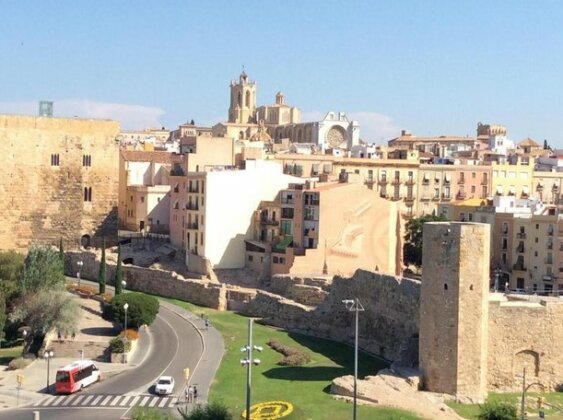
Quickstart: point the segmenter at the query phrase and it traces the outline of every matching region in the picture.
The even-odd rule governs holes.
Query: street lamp
[[[124,362],[127,362],[126,358],[127,348],[127,311],[129,306],[127,302],[123,305],[124,313],[125,313],[124,322]]]
[[[246,366],[247,370],[246,399],[246,420],[250,420],[250,412],[251,390],[251,368],[252,364],[258,365],[262,362],[258,358],[252,359],[252,351],[255,350],[262,353],[263,348],[252,344],[252,340],[253,334],[252,335],[253,320],[251,317],[248,321],[248,344],[242,347],[240,352],[247,352],[246,359],[242,359],[240,362],[242,366]]]
[[[51,349],[51,351],[45,351],[44,356],[44,357],[47,361],[47,380],[46,393],[49,393],[50,383],[50,361],[52,357],[53,359],[54,353]]]
[[[26,329],[24,329],[22,330],[23,342],[22,355],[24,355],[25,354],[26,344],[27,335],[28,333]]]
[[[355,312],[355,334],[354,357],[354,378],[353,401],[353,419],[356,420],[357,418],[357,387],[358,365],[358,332],[359,312],[364,311],[364,308],[361,304],[358,298],[353,299],[355,300],[349,299],[342,300],[346,307],[350,312]]]
[[[80,288],[81,274],[81,270],[83,265],[83,261],[81,260],[80,259],[77,263],[78,268],[77,277],[77,284],[78,288]]]
[[[121,283],[122,285],[122,291],[125,292],[126,285],[126,281],[124,280],[123,279]]]

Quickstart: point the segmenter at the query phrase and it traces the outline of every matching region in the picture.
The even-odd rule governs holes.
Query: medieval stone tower
[[[250,82],[246,73],[243,71],[239,78],[239,83],[237,83],[233,80],[230,86],[231,92],[228,123],[246,124],[251,123],[256,123],[256,82]]]
[[[424,388],[429,391],[452,394],[460,398],[482,401],[486,395],[487,382],[488,312],[490,225],[474,223],[459,223],[439,222],[425,224],[423,234],[423,276],[421,290],[419,361],[422,374]]]

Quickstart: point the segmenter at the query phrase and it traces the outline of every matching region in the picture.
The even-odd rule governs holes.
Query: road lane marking
[[[110,406],[115,406],[120,399],[121,399],[121,396],[116,396],[110,404]]]
[[[141,397],[139,396],[135,396],[132,401],[131,400],[130,406],[135,406],[137,402],[138,402]]]
[[[176,398],[171,398],[171,400],[168,407],[173,407],[178,404],[179,398],[175,397]]]
[[[86,397],[82,403],[82,405],[86,405],[90,402],[89,401],[93,399],[94,395],[90,395]]]
[[[143,407],[149,399],[151,397],[147,396],[146,397],[145,396],[141,402],[140,402],[139,406]]]
[[[151,401],[148,406],[150,407],[154,407],[158,401],[159,399],[159,397],[153,397]]]
[[[46,405],[48,400],[55,398],[53,397],[45,397],[47,398],[42,398],[42,399],[33,404],[33,406]]]
[[[99,401],[105,396],[102,395],[97,396],[92,402],[92,405],[96,405],[98,402]]]
[[[128,401],[133,397],[131,396],[125,396],[121,401],[119,405],[121,406],[125,406],[127,402]]]
[[[76,398],[76,396],[70,396],[61,403],[61,406],[65,406],[69,405],[70,402]]]
[[[47,406],[48,406],[52,403],[53,406],[55,406],[59,404],[65,397],[63,396],[56,396],[58,397],[54,397],[52,400],[45,404]]]
[[[82,395],[83,396],[78,396],[70,405],[74,406],[78,404],[83,398],[84,400],[84,396]]]
[[[114,397],[110,395],[111,396],[107,396],[100,404],[102,406],[104,406]]]
[[[158,405],[159,408],[163,408],[165,406],[169,399],[168,397],[164,397],[166,398],[162,398],[161,402]]]

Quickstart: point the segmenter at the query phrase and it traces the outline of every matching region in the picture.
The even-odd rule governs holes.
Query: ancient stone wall
[[[204,280],[186,279],[174,272],[162,270],[123,265],[123,271],[127,290],[140,291],[166,297],[188,301],[196,304],[220,310],[225,310],[227,306],[225,286],[217,283]],[[75,277],[78,270],[77,261],[82,260],[84,264],[81,271],[81,277],[88,280],[97,281],[99,270],[99,255],[92,252],[67,252],[65,263],[65,274]],[[115,277],[115,264],[112,260],[113,256],[106,252],[107,261],[106,268],[107,283],[112,285]]]
[[[554,390],[563,384],[563,353],[560,348],[560,343],[563,343],[563,303],[555,298],[544,298],[532,297],[530,302],[501,300],[492,301],[489,306],[489,326],[488,377],[489,391],[520,391],[522,386],[522,371],[526,365],[527,383],[540,383],[548,390]]]
[[[365,310],[359,314],[359,345],[364,349],[392,360],[399,360],[406,344],[414,336],[418,334],[419,316],[420,282],[359,270],[350,278],[334,277],[329,293],[317,307],[301,304],[273,293],[258,291],[256,297],[249,302],[243,312],[251,316],[264,318],[265,322],[277,326],[317,336],[352,342],[354,337],[354,314],[347,310],[342,300],[358,297]],[[295,285],[287,278],[278,278],[277,283],[278,291],[292,289]]]
[[[286,275],[273,275],[267,290],[293,300],[299,303],[310,306],[316,306],[323,302],[329,293],[330,288],[332,281],[332,276],[318,277],[308,278],[310,277],[293,277]]]
[[[0,146],[4,152],[0,169],[0,200],[3,206],[3,222],[0,226],[0,249],[25,250],[31,242],[58,244],[61,237],[68,243],[77,244],[83,235],[88,235],[92,238],[117,235],[118,171],[118,144],[116,140],[119,130],[118,122],[111,121],[0,115]],[[91,193],[85,201],[85,187]]]

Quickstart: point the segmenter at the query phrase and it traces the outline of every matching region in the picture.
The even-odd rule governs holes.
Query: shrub
[[[138,328],[142,325],[151,325],[159,311],[159,302],[156,298],[140,293],[131,292],[129,293],[123,293],[114,297],[103,309],[103,318],[110,321],[124,324],[125,316],[125,311],[123,307],[126,302],[129,305],[127,313],[127,325],[131,327]]]
[[[480,406],[480,412],[478,416],[478,420],[518,420],[517,411],[515,405],[507,401],[501,401],[495,402],[487,401],[486,403]]]
[[[192,410],[188,412],[187,408],[183,410],[178,408],[178,410],[183,420],[233,420],[234,418],[224,403],[220,401],[215,401],[204,405],[196,405]]]
[[[134,329],[129,329],[129,327],[126,331],[126,335],[123,330],[118,337],[125,337],[125,335],[128,340],[136,340],[139,338],[139,334],[138,330]]]
[[[80,285],[79,287],[75,287],[74,291],[77,293],[81,294],[92,295],[95,293],[95,289],[93,287],[86,285]]]
[[[110,341],[110,349],[112,353],[122,353],[127,352],[131,350],[131,342],[129,341],[125,342],[121,337],[116,337],[111,340]]]
[[[23,369],[32,363],[33,359],[23,358],[24,357],[19,357],[10,361],[8,365],[8,370],[12,370]]]
[[[301,366],[306,364],[310,362],[311,358],[309,354],[301,351],[298,349],[284,345],[276,340],[270,339],[267,343],[271,348],[284,356],[278,363],[279,365],[286,366]]]
[[[133,411],[131,417],[132,420],[173,420],[176,418],[171,415],[163,412],[158,409],[152,408],[144,408],[137,406]]]

